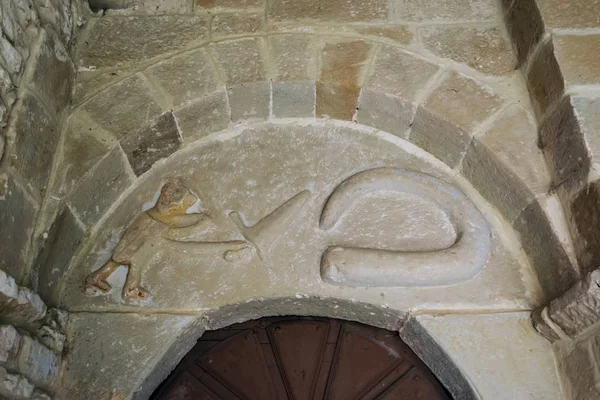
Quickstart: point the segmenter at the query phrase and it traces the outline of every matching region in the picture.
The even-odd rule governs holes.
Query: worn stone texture
[[[461,172],[478,190],[489,202],[495,205],[509,222],[514,221],[525,207],[531,203],[537,196],[547,193],[550,187],[550,178],[543,155],[537,145],[537,131],[534,119],[528,112],[518,105],[513,105],[506,109],[495,123],[482,136],[477,136],[471,143],[462,163]]]
[[[600,223],[600,209],[598,206],[600,203],[600,181],[596,180],[588,185],[583,187],[578,193],[570,198],[567,203],[567,208],[570,218],[571,233],[574,238],[575,246],[579,263],[583,272],[588,272],[600,265],[600,238],[597,230]]]
[[[0,97],[4,103],[7,107],[11,107],[16,100],[16,87],[7,71],[0,66]]]
[[[23,287],[19,287],[10,283],[11,277],[3,278],[3,282],[8,284],[2,288],[2,295],[3,303],[0,309],[0,316],[5,320],[15,325],[28,327],[33,323],[43,318],[46,314],[47,308],[45,304],[38,295],[30,289]]]
[[[410,31],[408,27],[401,25],[394,25],[390,26],[373,26],[362,28],[358,28],[357,31],[361,34],[365,35],[374,36],[385,39],[390,39],[398,43],[406,45],[410,44],[414,38],[414,34]]]
[[[115,15],[150,15],[173,14],[183,14],[191,12],[191,2],[187,0],[130,0],[121,3],[123,7],[117,8],[108,8],[104,14],[110,16]],[[97,2],[102,4],[102,0],[91,0]]]
[[[376,128],[403,138],[408,137],[408,130],[412,123],[416,109],[415,105],[396,96],[390,94],[382,93],[369,89],[363,88],[360,94],[358,101],[357,121],[362,124]]]
[[[21,341],[21,336],[17,330],[13,326],[9,325],[2,325],[0,328],[0,363],[6,367],[14,367],[16,358],[20,347]]]
[[[11,74],[14,80],[22,72],[23,62],[23,58],[21,54],[15,49],[8,39],[2,35],[0,38],[0,58],[4,61],[3,65],[6,70]]]
[[[504,75],[515,69],[516,60],[508,42],[503,38],[500,27],[484,28],[453,26],[436,26],[419,29],[419,33],[425,47],[439,57],[446,58],[465,64],[472,68],[489,75]]]
[[[408,0],[395,0],[395,19],[402,21],[418,22],[427,21],[445,22],[464,21],[484,21],[493,20],[496,15],[496,2],[493,0],[424,0],[420,1]]]
[[[263,28],[263,14],[259,13],[227,13],[225,14],[218,14],[213,17],[211,24],[211,37],[214,38],[224,37],[238,35],[252,34],[260,32]]]
[[[552,41],[545,41],[538,49],[531,59],[529,63],[527,74],[527,83],[531,101],[534,110],[537,118],[541,119],[550,106],[558,102],[564,93],[564,80],[558,63],[555,56]]]
[[[523,65],[526,61],[544,34],[544,23],[536,5],[541,2],[534,0],[521,0],[512,2],[512,5],[504,7],[504,20],[515,50],[519,65]]]
[[[120,141],[121,146],[128,158],[134,173],[139,176],[151,168],[154,163],[178,150],[181,145],[181,136],[173,113],[169,111],[159,116],[156,121],[149,126],[128,135]]]
[[[560,240],[550,221],[543,204],[540,200],[536,200],[527,207],[512,224],[518,234],[523,249],[527,255],[536,274],[542,288],[548,299],[553,299],[564,293],[579,279],[577,271],[566,253]]]
[[[211,44],[210,47],[214,54],[224,79],[228,86],[264,80],[266,76],[265,66],[262,58],[263,46],[264,48],[263,39],[259,38],[246,38],[237,40],[227,41]]]
[[[53,27],[55,31],[59,33],[61,40],[65,45],[70,46],[74,39],[73,31],[74,21],[73,9],[71,7],[71,2],[67,0],[34,0],[35,6],[40,18],[41,22],[49,24]]]
[[[307,117],[314,117],[315,113],[316,89],[314,82],[303,82],[272,82],[272,105],[273,117],[282,118],[292,117],[296,118]]]
[[[269,2],[267,9],[267,18],[277,21],[295,19],[312,19],[328,21],[362,22],[379,21],[383,21],[387,20],[389,13],[389,2],[386,0],[303,0],[299,1],[281,0],[274,0]]]
[[[148,17],[137,16],[125,17],[109,17],[94,19],[88,34],[89,40],[82,46],[79,56],[79,68],[99,68],[125,66],[148,60],[162,54],[181,50],[196,42],[201,42],[208,39],[208,22],[206,17],[182,15],[151,16],[151,23]]]
[[[49,180],[53,158],[58,144],[60,133],[59,122],[55,116],[51,114],[41,102],[31,94],[27,93],[16,113],[14,127],[14,152],[11,156],[11,163],[21,176],[25,178],[29,187],[36,193],[43,194]]]
[[[42,344],[28,336],[23,336],[17,360],[17,368],[19,372],[26,377],[33,383],[38,386],[47,387],[51,384],[58,375],[60,366],[60,358]]]
[[[227,90],[229,104],[231,111],[231,120],[234,122],[250,119],[264,119],[268,118],[271,98],[270,82],[252,82],[229,87]]]
[[[567,2],[560,0],[537,0],[536,2],[541,12],[543,18],[548,27],[552,29],[556,28],[561,29],[574,29],[597,28],[600,26],[600,2],[593,0],[571,0]]]
[[[52,400],[52,399],[49,395],[42,391],[38,389],[35,389],[31,398],[31,400]]]
[[[195,0],[196,9],[209,8],[244,8],[261,7],[263,4],[263,0]]]
[[[467,77],[453,73],[434,90],[427,98],[424,105],[419,106],[413,124],[409,140],[438,158],[451,167],[456,166],[462,158],[471,140],[474,129],[499,109],[502,103],[502,99],[490,89]]]
[[[63,374],[60,387],[55,397],[60,400],[102,398],[128,398],[141,388],[149,396],[151,392],[193,345],[202,333],[196,317],[187,316],[120,314],[76,313],[71,315],[68,341],[70,352],[67,358],[68,367]],[[179,354],[170,354],[175,358],[164,361],[166,365],[161,365],[163,357],[172,348],[179,348],[181,343],[185,343]],[[142,383],[156,368],[163,373],[155,374],[156,381]],[[97,357],[100,352],[105,357]]]
[[[125,79],[103,91],[84,104],[81,108],[88,113],[92,121],[119,139],[147,124],[162,113],[162,109],[155,100],[146,79],[140,74],[135,74]]]
[[[80,223],[68,207],[64,206],[61,210],[47,233],[47,236],[37,257],[34,267],[38,274],[38,291],[43,298],[50,304],[57,304],[60,286],[60,280],[66,274],[70,260],[83,238],[85,232]]]
[[[0,270],[4,271],[15,279],[20,282],[26,274],[29,247],[31,236],[33,232],[36,214],[38,210],[38,205],[27,196],[23,188],[9,175],[0,175],[0,243],[10,243],[10,246],[3,246],[2,253],[2,257],[0,257]]]
[[[168,59],[158,63],[147,69],[144,73],[160,86],[164,92],[170,96],[172,105],[177,107],[196,99],[208,93],[214,92],[219,84],[207,53],[206,49],[197,49]]]
[[[479,382],[476,387],[480,399],[510,400],[518,399],[529,400],[559,400],[563,399],[556,373],[551,345],[532,328],[528,312],[469,315],[416,316],[416,320],[435,343],[465,376],[468,382]],[[431,347],[420,350],[425,353],[422,357],[425,361],[432,358],[429,353],[437,350]],[[472,398],[464,395],[456,398]],[[494,379],[487,379],[491,373]],[[420,338],[415,338],[417,345]]]
[[[311,46],[312,40],[310,36],[296,35],[273,35],[268,38],[271,62],[275,71],[275,80],[280,81],[294,81],[313,80],[316,68],[316,50]]]
[[[8,373],[4,367],[0,367],[0,395],[5,396],[9,399],[23,400],[24,399],[30,399],[34,391],[34,385],[29,382],[25,377],[17,374]]]
[[[174,114],[181,130],[184,142],[190,142],[226,128],[230,124],[231,118],[227,94],[225,91],[219,91],[195,101],[181,108],[174,110]]]
[[[586,85],[584,84],[596,85],[600,84],[600,72],[598,66],[600,62],[600,56],[597,51],[600,46],[600,34],[591,34],[587,35],[553,35],[554,51],[564,79],[567,85]]]
[[[110,69],[108,70],[91,70],[93,71],[82,70],[78,71],[71,100],[71,104],[75,107],[91,97],[95,94],[103,90],[109,86],[125,78],[131,74],[127,69]]]
[[[71,209],[81,222],[87,227],[93,225],[104,213],[116,199],[131,183],[133,179],[127,157],[123,152],[120,146],[116,146],[86,174],[66,200]]]

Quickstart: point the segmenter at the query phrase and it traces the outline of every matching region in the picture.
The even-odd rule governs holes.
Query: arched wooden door
[[[451,399],[428,369],[399,337],[397,333],[347,321],[319,318],[287,317],[263,318],[219,330],[206,332],[173,372],[157,390],[153,396],[153,400],[202,400],[225,399],[277,400],[282,399],[306,400],[313,399],[349,400],[358,399],[383,399],[428,400]]]

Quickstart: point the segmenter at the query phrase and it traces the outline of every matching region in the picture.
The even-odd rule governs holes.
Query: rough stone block
[[[74,213],[84,225],[88,227],[94,224],[98,219],[133,181],[132,173],[126,156],[123,152],[120,146],[116,146],[99,162],[95,166],[79,183],[68,198],[67,201]]]
[[[21,341],[21,336],[17,330],[13,326],[9,325],[0,326],[0,363],[5,366],[13,366],[15,362],[19,349]]]
[[[589,35],[553,35],[554,51],[564,79],[567,85],[596,85],[600,84],[600,68],[598,68],[600,61],[600,55],[597,54],[600,47],[600,34],[591,34]]]
[[[5,396],[9,399],[21,400],[30,399],[34,391],[34,385],[29,382],[25,377],[17,374],[8,373],[4,368],[0,367],[0,395]]]
[[[16,112],[16,119],[14,125],[15,144],[14,159],[10,160],[13,166],[26,181],[29,186],[36,192],[42,194],[47,185],[51,170],[52,162],[60,138],[59,122],[46,108],[39,100],[28,92]]]
[[[574,29],[596,28],[600,27],[600,2],[587,0],[571,0],[567,2],[563,0],[537,0],[537,4],[542,14],[544,21],[549,28]]]
[[[36,8],[42,22],[45,23],[50,24],[59,34],[63,43],[68,46],[72,43],[73,37],[73,16],[70,1],[66,0],[34,0]]]
[[[28,336],[23,336],[21,345],[18,356],[17,365],[18,371],[33,383],[42,387],[47,387],[58,375],[60,364],[60,358],[45,346]]]
[[[42,344],[51,350],[55,353],[60,355],[63,351],[66,338],[65,334],[49,326],[43,325],[36,333],[37,337]]]
[[[40,389],[35,389],[31,398],[31,400],[52,400],[52,399],[49,395],[44,392],[39,390]]]
[[[357,119],[358,122],[396,135],[403,138],[407,137],[407,131],[413,120],[416,107],[414,104],[405,101],[400,97],[385,93],[381,93],[365,88],[363,88],[359,97]]]
[[[373,66],[373,71],[367,79],[366,88],[377,92],[389,94],[403,99],[408,102],[414,101],[417,94],[426,84],[439,69],[437,66],[416,58],[406,53],[395,47],[389,46],[382,46],[378,51]]]
[[[345,86],[341,85],[329,84],[322,82],[316,82],[316,113],[317,117],[329,118],[343,120],[352,120],[356,112],[360,87],[352,85]]]
[[[270,58],[275,70],[275,80],[280,81],[296,81],[311,80],[315,78],[316,62],[316,52],[311,45],[311,37],[299,35],[275,35],[269,37]]]
[[[129,0],[123,3],[123,8],[106,9],[106,15],[110,16],[115,15],[150,15],[173,14],[183,14],[191,12],[191,4],[189,0],[170,0],[166,1],[162,0]]]
[[[167,112],[158,117],[157,121],[150,126],[139,131],[130,134],[121,140],[121,145],[128,158],[134,173],[139,176],[151,168],[154,163],[178,150],[181,144],[181,139],[175,118],[172,112]]]
[[[64,46],[53,31],[44,29],[41,47],[36,59],[32,61],[35,66],[30,84],[33,91],[40,96],[49,107],[58,115],[68,104],[73,82],[75,78],[75,69]]]
[[[375,36],[379,38],[386,39],[390,39],[398,43],[408,45],[413,41],[414,37],[413,33],[406,26],[400,25],[393,25],[391,26],[372,26],[364,28],[358,28],[357,31],[364,35]]]
[[[414,22],[429,21],[451,22],[458,21],[484,21],[493,20],[496,15],[496,2],[493,0],[424,0],[420,1],[408,0],[397,0],[395,15],[398,20]]]
[[[10,246],[2,246],[2,257],[0,257],[0,270],[4,271],[18,281],[22,280],[26,270],[30,240],[34,227],[36,214],[38,210],[38,205],[29,198],[22,187],[16,183],[12,177],[5,175],[0,175],[0,243],[10,243]],[[3,283],[5,279],[0,279],[0,290],[6,287]]]
[[[559,101],[563,94],[564,90],[564,83],[560,68],[554,54],[553,45],[551,41],[546,41],[541,45],[536,53],[532,56],[527,73],[527,83],[532,105],[538,119],[541,119],[549,107]]]
[[[387,20],[389,13],[389,2],[386,0],[305,0],[297,1],[279,0],[269,1],[267,9],[267,17],[276,21],[295,19],[313,19],[327,21],[361,22],[374,21],[382,21]]]
[[[600,226],[600,181],[596,180],[569,197],[562,203],[567,204],[567,208],[570,218],[571,232],[575,245],[577,256],[582,272],[589,272],[600,265],[600,235],[598,235],[598,226]],[[559,194],[564,190],[559,189]]]
[[[271,98],[270,97],[270,82],[253,82],[230,87],[228,87],[227,92],[229,100],[229,104],[231,111],[231,120],[234,122],[250,119],[264,119],[268,118]]]
[[[227,94],[225,91],[220,91],[200,99],[174,111],[175,116],[181,129],[183,138],[185,142],[190,142],[206,136],[211,133],[225,129],[229,124],[231,120],[230,111],[228,103]]]
[[[544,23],[536,5],[536,0],[520,0],[513,3],[511,7],[505,9],[505,22],[515,50],[519,65],[524,64],[542,37],[544,32]]]
[[[60,281],[67,272],[70,260],[81,242],[85,233],[80,223],[68,207],[64,206],[58,215],[47,233],[47,237],[38,255],[34,266],[38,274],[38,291],[43,298],[50,304],[57,304],[60,286]]]
[[[93,39],[80,49],[80,67],[87,68],[99,68],[129,65],[149,59],[165,53],[181,50],[196,42],[208,39],[208,22],[206,17],[181,15],[168,15],[152,17],[132,16],[131,17],[99,18],[92,24],[88,37]]]
[[[13,82],[9,74],[5,69],[0,66],[0,97],[3,101],[6,106],[11,107],[15,101],[17,96],[16,95],[16,87]]]
[[[197,9],[212,8],[242,8],[261,7],[263,4],[263,0],[195,0],[195,2]]]
[[[22,325],[26,326],[41,319],[45,316],[47,309],[46,305],[41,299],[38,294],[27,288],[23,287],[19,287],[17,297],[4,305],[0,311],[0,315],[15,325]]]
[[[263,28],[263,15],[259,13],[228,13],[224,14],[218,14],[213,17],[211,25],[211,37],[215,38],[239,35],[246,35],[260,32]]]
[[[0,57],[4,62],[3,66],[13,77],[13,78],[17,77],[21,70],[23,63],[23,57],[13,46],[6,37],[0,34]]]
[[[556,232],[550,221],[546,211],[540,200],[536,200],[527,207],[513,223],[514,228],[520,237],[522,247],[528,257],[546,296],[550,299],[556,298],[567,290],[579,279],[577,270],[566,253],[560,240],[557,236]]]
[[[431,153],[451,167],[456,166],[462,158],[471,140],[474,129],[499,109],[502,103],[502,99],[488,88],[466,77],[452,73],[450,77],[440,84],[428,97],[424,105],[419,106],[413,124],[409,140]]]
[[[466,154],[461,167],[461,172],[485,198],[497,207],[506,219],[510,222],[514,221],[527,205],[531,203],[533,199],[548,192],[550,185],[550,179],[543,155],[537,145],[537,131],[534,118],[518,105],[512,105],[502,113],[500,117],[484,135],[476,137],[472,142]]]
[[[201,97],[208,93],[212,93],[217,89],[218,83],[212,66],[205,49],[198,49],[168,59],[158,63],[148,69],[144,73],[161,86],[164,92],[168,93],[171,98],[172,104],[177,107]]]
[[[94,97],[82,107],[88,113],[92,120],[107,131],[112,133],[119,139],[130,133],[135,132],[162,113],[162,109],[154,99],[151,91],[144,77],[140,74],[135,74],[110,87]]]
[[[315,100],[316,90],[314,82],[272,82],[272,106],[273,116],[278,118],[295,117],[314,117],[315,113]]]
[[[485,28],[454,26],[432,26],[434,27],[421,28],[419,32],[425,47],[439,57],[450,59],[459,63],[465,64],[472,68],[489,75],[504,75],[516,68],[516,60],[509,43],[503,38],[500,27]]]
[[[110,69],[106,70],[78,71],[73,96],[72,94],[71,103],[73,108],[97,93],[125,78],[131,73],[127,70],[123,69]]]
[[[264,64],[262,57],[262,50],[263,44],[261,38],[245,38],[243,39],[221,42],[210,45],[227,84],[233,85],[264,80],[266,75]]]

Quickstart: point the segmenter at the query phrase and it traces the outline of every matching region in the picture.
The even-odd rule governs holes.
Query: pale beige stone
[[[263,0],[195,0],[196,8],[197,10],[207,8],[238,8],[261,7],[263,4]]]
[[[126,70],[118,69],[108,70],[78,71],[73,94],[71,101],[73,106],[77,106],[95,94],[115,83],[127,77],[130,73]]]
[[[230,111],[228,103],[227,94],[225,91],[219,91],[191,103],[174,111],[175,116],[181,129],[183,138],[185,142],[189,142],[226,128],[231,120]]]
[[[537,0],[536,2],[546,25],[550,28],[573,29],[596,28],[600,27],[600,2],[593,0],[571,0],[567,2],[560,0]]]
[[[409,128],[412,123],[416,109],[415,105],[396,96],[372,90],[364,87],[361,91],[358,102],[357,121],[362,124],[376,128],[393,134],[403,138],[407,138]]]
[[[231,114],[231,120],[234,122],[250,119],[266,119],[269,115],[271,100],[271,90],[269,82],[252,82],[228,87],[227,92]]]
[[[315,104],[316,88],[314,82],[300,81],[301,82],[294,81],[290,82],[272,82],[272,106],[273,116],[278,118],[295,117],[314,117],[315,113]]]
[[[199,98],[208,93],[214,92],[219,84],[206,50],[201,48],[168,59],[152,66],[144,72],[153,81],[158,83],[164,92],[168,93],[171,99],[172,104],[177,107]]]
[[[360,28],[356,30],[362,34],[371,36],[375,36],[379,38],[390,39],[398,43],[408,45],[414,40],[414,36],[407,26],[401,25],[394,25],[390,26],[373,26],[365,28]]]
[[[395,16],[397,20],[404,21],[418,22],[425,21],[485,21],[495,19],[497,3],[493,0],[423,0],[419,1],[409,0],[395,0]]]
[[[503,75],[515,69],[516,60],[509,43],[503,37],[499,27],[485,28],[478,28],[455,26],[436,26],[420,29],[419,33],[425,47],[439,57],[448,58],[459,63],[465,64],[486,74],[495,75]]]
[[[256,33],[262,30],[263,26],[263,15],[256,13],[227,13],[225,14],[218,14],[213,17],[211,25],[211,36],[215,38]]]
[[[266,75],[262,54],[263,40],[259,38],[246,38],[244,39],[234,40],[221,42],[210,45],[227,85],[233,85],[264,80]]]
[[[110,16],[117,15],[150,15],[173,14],[183,14],[191,12],[191,4],[189,0],[127,0],[121,8],[108,8],[106,11],[106,15]]]
[[[563,77],[567,85],[583,85],[585,84],[596,85],[600,84],[600,57],[598,53],[598,48],[600,48],[600,34],[592,34],[588,35],[553,35],[554,51]]]
[[[298,81],[314,79],[314,73],[316,61],[316,50],[311,47],[311,37],[302,35],[273,35],[268,38],[270,50],[270,55],[275,71],[275,79],[279,81]]]
[[[274,0],[269,2],[267,10],[267,17],[275,20],[306,19],[328,20],[354,22],[359,21],[378,21],[387,20],[389,13],[389,2],[386,0],[302,0],[298,1],[280,0]]]

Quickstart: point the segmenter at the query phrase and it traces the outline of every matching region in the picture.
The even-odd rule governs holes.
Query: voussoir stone
[[[536,3],[539,8],[545,22],[549,28],[573,29],[596,28],[600,27],[600,2],[593,0],[571,0],[567,2],[563,0],[537,0]]]
[[[362,34],[371,36],[375,36],[381,38],[390,39],[398,43],[408,45],[413,41],[414,37],[413,33],[409,29],[409,28],[403,25],[394,25],[390,26],[371,26],[364,28],[358,28],[357,31]]]
[[[267,12],[267,17],[277,21],[295,19],[312,19],[330,21],[342,21],[353,22],[378,21],[387,20],[389,13],[389,6],[390,2],[386,0],[306,0],[300,1],[278,0],[269,1]]]
[[[314,117],[315,111],[315,102],[316,90],[315,83],[311,81],[297,81],[293,82],[272,82],[272,109],[274,117],[282,118],[289,117]]]
[[[474,129],[499,109],[502,104],[503,100],[490,89],[467,77],[454,73],[441,83],[428,97],[424,104],[419,107],[414,119],[409,140],[435,156],[451,167],[455,167],[461,160],[471,140]]]
[[[515,69],[516,63],[515,57],[511,50],[510,45],[503,37],[499,27],[482,28],[455,26],[434,26],[420,29],[419,32],[425,47],[437,55],[469,66],[486,74],[495,75],[503,75]]]
[[[230,111],[228,103],[227,93],[223,90],[206,96],[188,104],[178,109],[174,110],[174,114],[181,129],[183,138],[186,143],[203,137],[226,128],[229,124],[231,120]]]
[[[262,30],[263,26],[263,16],[259,13],[227,13],[225,14],[218,14],[213,17],[211,25],[211,36],[214,38],[256,33]]]
[[[600,235],[598,235],[598,227],[600,223],[600,180],[597,180],[583,187],[578,193],[572,194],[567,200],[567,208],[571,223],[571,233],[573,237],[578,258],[582,272],[587,272],[597,267],[600,263]],[[559,188],[559,193],[563,192]]]
[[[519,64],[521,65],[526,62],[529,56],[544,34],[544,23],[536,5],[540,1],[532,0],[520,0],[512,2],[511,0],[512,5],[505,8],[505,22],[514,47]]]
[[[89,39],[80,51],[80,67],[89,68],[98,68],[128,65],[150,59],[164,53],[173,52],[189,46],[194,42],[200,42],[208,38],[208,22],[206,17],[183,15],[167,15],[150,17],[137,16],[125,17],[106,17],[95,20],[90,29]]]
[[[395,15],[396,19],[403,21],[419,22],[424,21],[485,21],[495,19],[497,3],[493,0],[424,0],[420,1],[408,0],[397,0]]]
[[[145,71],[144,73],[161,86],[164,92],[168,93],[172,99],[172,104],[176,107],[207,94],[215,91],[218,84],[217,79],[206,50],[204,49],[197,49],[171,58],[156,64]]]
[[[111,86],[95,96],[82,106],[94,122],[119,139],[147,124],[148,121],[153,119],[162,113],[162,109],[155,100],[145,77],[138,73],[127,78]]]
[[[550,179],[543,155],[537,144],[537,129],[534,121],[534,117],[518,105],[513,105],[506,109],[490,129],[473,140],[462,162],[461,170],[463,174],[485,198],[497,207],[509,222],[514,221],[520,213],[535,197],[547,193],[550,186]]]
[[[262,39],[258,38],[245,38],[241,39],[221,42],[210,45],[227,85],[233,85],[264,80],[266,75],[262,54],[264,45]]]
[[[294,81],[313,80],[316,68],[316,52],[311,45],[312,41],[310,36],[285,34],[283,35],[273,35],[268,38],[270,53],[270,58],[275,70],[275,80],[282,81]]]
[[[597,53],[600,46],[600,34],[592,34],[588,35],[553,35],[553,39],[555,54],[564,79],[567,85],[578,85],[591,84],[596,85],[600,84],[600,54]]]
[[[270,83],[265,81],[257,82],[244,83],[226,88],[231,112],[231,120],[235,122],[248,119],[266,119],[269,115],[270,110],[271,92]]]
[[[532,56],[527,73],[527,83],[532,105],[538,119],[541,119],[549,107],[559,101],[564,92],[564,80],[558,63],[555,56],[552,41],[547,41],[540,45],[538,51]]]

